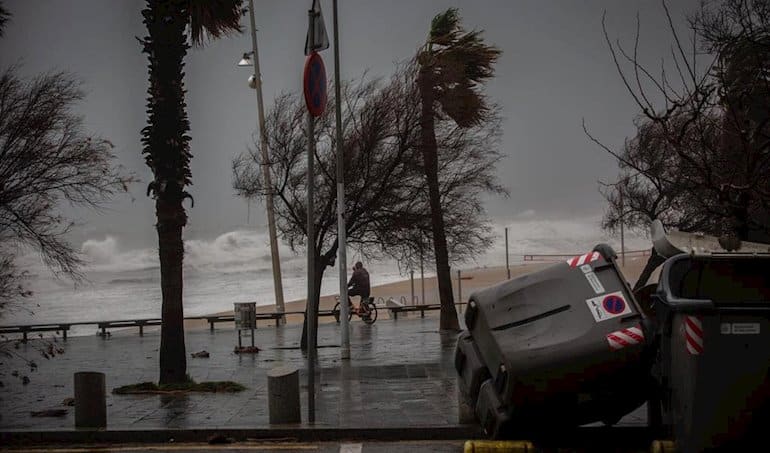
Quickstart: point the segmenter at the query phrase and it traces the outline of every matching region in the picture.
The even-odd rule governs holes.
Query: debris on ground
[[[67,409],[46,409],[48,410],[36,411],[31,411],[30,413],[31,417],[62,417],[67,415],[68,411]]]
[[[75,404],[75,399],[71,397],[64,399],[61,404],[64,406],[74,406]]]
[[[258,353],[261,349],[256,346],[244,346],[240,347],[236,346],[234,350],[234,353],[238,354],[247,353]]]
[[[191,354],[191,357],[194,358],[209,358],[210,356],[209,352],[208,352],[204,350],[202,351],[196,352]]]
[[[229,444],[235,441],[234,440],[233,438],[226,437],[226,436],[220,433],[219,434],[215,434],[209,437],[208,440],[208,444],[214,445],[219,444]]]

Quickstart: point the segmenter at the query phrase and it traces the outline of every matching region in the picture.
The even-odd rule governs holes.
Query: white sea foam
[[[27,255],[19,261],[31,271],[30,287],[36,294],[24,303],[34,314],[22,309],[4,313],[1,324],[87,321],[160,317],[161,304],[159,262],[156,248],[129,249],[122,247],[119,237],[109,235],[84,241],[79,249],[87,263],[83,270],[89,280],[76,288],[72,282],[53,278],[36,255]],[[234,302],[255,301],[261,305],[274,305],[273,281],[268,239],[265,233],[245,229],[224,233],[210,240],[196,239],[185,241],[184,298],[185,314],[191,316],[231,310]],[[520,263],[524,254],[538,254],[584,252],[600,242],[607,242],[618,249],[618,241],[603,234],[598,227],[598,219],[550,220],[537,219],[534,212],[525,212],[497,224],[493,230],[496,237],[492,248],[473,263],[462,264],[456,267],[499,266],[505,263],[504,225],[509,227],[510,263]],[[285,300],[304,299],[306,291],[306,263],[304,254],[296,254],[282,244],[280,248]],[[400,273],[396,262],[384,260],[366,264],[371,273],[373,286],[408,278]],[[336,294],[338,289],[338,270],[335,266],[326,270],[322,284],[322,295]],[[632,236],[627,239],[627,249],[649,248],[649,242],[643,238]],[[348,250],[349,264],[359,258],[354,250]]]

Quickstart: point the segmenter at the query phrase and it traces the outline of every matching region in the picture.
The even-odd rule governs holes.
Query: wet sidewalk
[[[18,369],[32,379],[28,386],[7,375],[0,391],[0,430],[53,429],[74,429],[74,408],[62,406],[62,401],[73,396],[73,374],[79,371],[99,371],[107,374],[107,429],[269,428],[266,371],[281,364],[299,368],[303,426],[351,428],[359,427],[430,426],[458,425],[456,375],[452,363],[456,334],[438,333],[438,318],[388,320],[383,317],[371,326],[355,320],[351,322],[351,360],[340,361],[339,326],[335,323],[320,324],[316,388],[316,423],[307,425],[307,391],[306,358],[299,348],[301,326],[261,327],[255,331],[255,343],[263,350],[256,354],[233,354],[237,339],[234,329],[221,327],[214,331],[193,331],[186,334],[187,353],[207,350],[210,358],[188,358],[188,372],[197,381],[231,380],[245,385],[247,390],[235,394],[139,395],[112,395],[110,390],[121,385],[157,380],[159,334],[147,333],[142,337],[133,332],[126,332],[103,339],[99,337],[73,337],[62,343],[66,353],[49,360],[40,357],[31,344],[23,345],[16,352],[35,361],[39,368],[30,374],[20,360],[4,362],[6,370]],[[65,417],[31,417],[31,411],[68,408]],[[250,337],[244,337],[244,344],[250,344]]]
[[[107,430],[267,429],[285,428],[304,429],[353,429],[441,427],[460,427],[458,419],[457,377],[453,364],[454,348],[457,335],[438,332],[438,317],[389,319],[382,315],[374,325],[367,325],[357,320],[351,322],[351,360],[340,361],[339,326],[335,323],[320,324],[316,388],[316,420],[314,424],[307,423],[307,387],[306,360],[299,348],[301,326],[261,327],[255,331],[255,343],[263,350],[256,355],[233,354],[237,339],[234,329],[221,327],[214,331],[193,331],[186,334],[189,374],[197,381],[232,380],[248,387],[244,392],[229,394],[194,393],[185,395],[113,395],[110,390],[119,386],[147,381],[158,381],[158,332],[146,333],[142,338],[133,330],[103,339],[97,336],[73,337],[64,343],[65,353],[50,360],[39,357],[30,343],[15,351],[38,362],[38,371],[27,373],[21,361],[4,361],[5,370],[18,369],[29,375],[31,382],[27,385],[7,375],[0,391],[0,431],[53,430],[74,431],[74,407],[62,407],[62,401],[73,396],[73,373],[80,371],[100,371],[107,375]],[[301,425],[277,426],[268,423],[267,370],[280,365],[292,365],[300,370],[302,421]],[[65,417],[31,417],[31,411],[67,408]],[[621,422],[627,426],[644,424],[644,411],[636,411]],[[210,358],[189,358],[189,352],[209,351]],[[243,344],[250,344],[250,338],[246,337]]]

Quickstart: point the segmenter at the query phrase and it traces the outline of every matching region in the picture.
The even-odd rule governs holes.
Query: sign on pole
[[[307,57],[314,52],[321,51],[329,48],[329,39],[326,30],[322,14],[319,0],[314,0],[310,13],[310,22],[306,39],[305,48],[304,52]]]
[[[317,117],[323,114],[327,101],[327,84],[325,67],[322,58],[317,52],[313,52],[307,59],[303,73],[303,89],[306,105],[308,110],[311,115]]]

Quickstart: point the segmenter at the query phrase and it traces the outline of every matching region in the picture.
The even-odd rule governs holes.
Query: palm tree
[[[146,8],[142,11],[143,21],[149,33],[141,42],[149,60],[148,125],[142,129],[143,155],[154,176],[147,193],[155,198],[161,274],[162,304],[162,318],[160,356],[160,384],[184,382],[187,378],[184,336],[182,292],[183,287],[182,266],[184,251],[182,232],[187,220],[183,199],[191,197],[184,188],[191,183],[189,135],[189,124],[184,96],[183,70],[185,57],[189,48],[188,39],[193,45],[201,46],[207,36],[215,38],[240,30],[241,0],[147,0]]]
[[[417,81],[422,103],[420,123],[421,129],[421,146],[424,170],[428,186],[438,285],[441,305],[440,329],[459,330],[459,324],[453,300],[451,279],[438,176],[438,153],[435,132],[435,120],[451,119],[460,127],[471,127],[483,121],[489,110],[485,97],[479,90],[479,86],[494,75],[493,66],[500,54],[499,48],[485,44],[481,36],[482,31],[465,31],[461,26],[457,8],[451,8],[433,18],[427,42],[417,55],[419,67]]]

